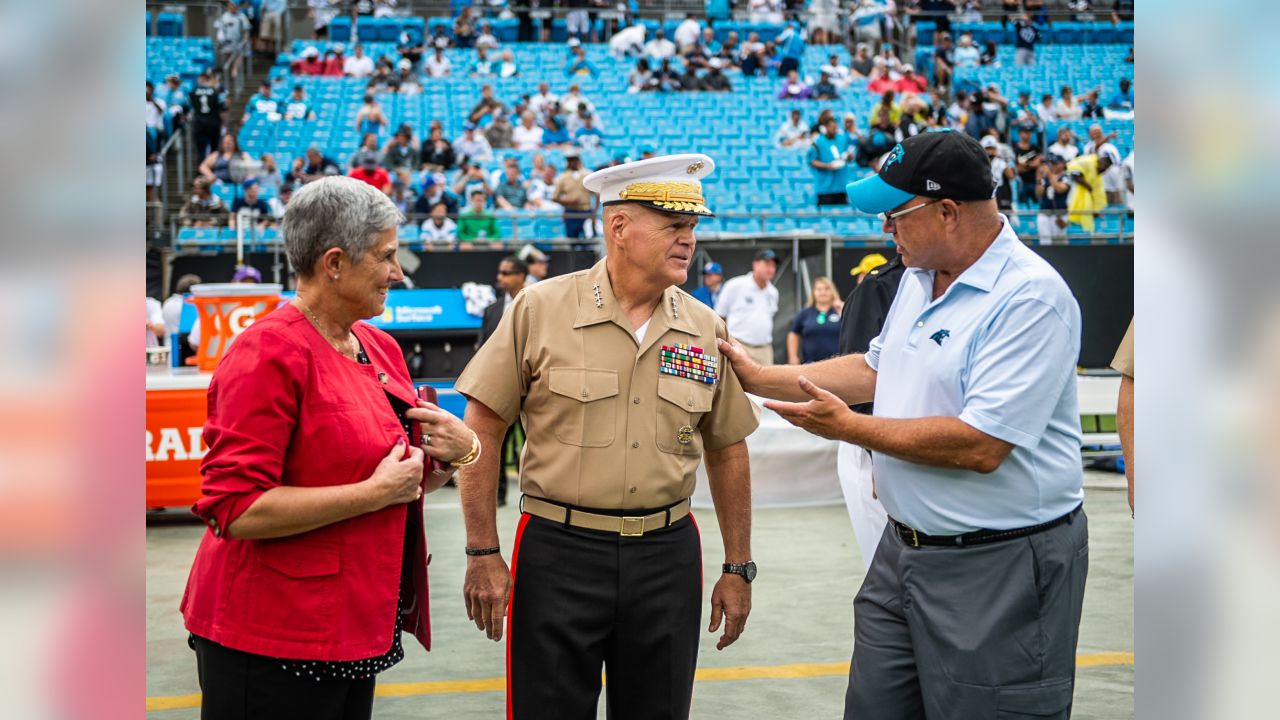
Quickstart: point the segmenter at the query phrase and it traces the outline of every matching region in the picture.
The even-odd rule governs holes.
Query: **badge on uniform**
[[[715,384],[718,378],[718,357],[710,357],[700,348],[685,344],[678,344],[674,346],[661,345],[660,360],[660,372],[711,385]]]
[[[677,441],[682,445],[687,445],[693,440],[694,428],[686,425],[681,427],[677,432]]]

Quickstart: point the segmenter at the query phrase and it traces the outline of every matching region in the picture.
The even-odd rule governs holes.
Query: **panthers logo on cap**
[[[893,165],[902,161],[905,151],[901,143],[899,143],[892,149],[881,166],[881,173]]]

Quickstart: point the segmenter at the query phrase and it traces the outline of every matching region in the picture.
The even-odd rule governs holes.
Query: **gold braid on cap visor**
[[[693,212],[711,215],[711,211],[706,207],[700,184],[696,183],[669,181],[665,182],[652,182],[632,183],[619,193],[620,200],[648,202],[661,209],[680,212]]]

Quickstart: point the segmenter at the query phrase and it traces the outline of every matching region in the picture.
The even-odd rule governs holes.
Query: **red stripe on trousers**
[[[513,622],[513,610],[515,590],[515,582],[519,550],[522,536],[531,515],[524,513],[521,517],[516,533],[512,551],[510,569],[512,580],[511,590],[509,597],[506,618],[506,674],[507,696],[507,720],[513,720],[513,710],[511,680],[511,646]]]

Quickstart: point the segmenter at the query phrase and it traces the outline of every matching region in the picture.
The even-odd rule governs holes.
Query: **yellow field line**
[[[793,679],[817,677],[842,677],[848,674],[849,662],[809,663],[763,666],[704,668],[697,670],[695,678],[698,682],[768,679]],[[377,697],[403,697],[427,695],[496,692],[504,691],[507,684],[504,676],[483,679],[438,681],[405,683],[378,683],[375,693]],[[1134,665],[1134,652],[1100,652],[1077,655],[1077,664],[1079,668]],[[147,711],[198,708],[202,695],[196,693],[187,695],[147,697]]]

